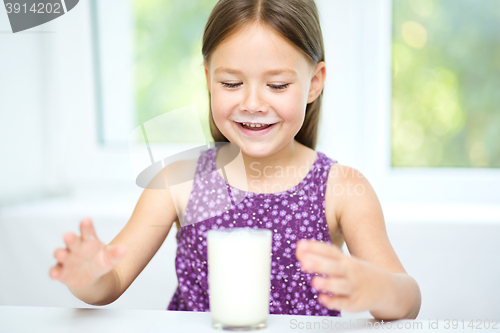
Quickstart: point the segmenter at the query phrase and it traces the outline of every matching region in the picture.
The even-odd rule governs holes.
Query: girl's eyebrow
[[[266,75],[271,75],[288,74],[293,76],[297,76],[297,72],[292,69],[286,68],[281,68],[277,69],[272,69],[264,72],[263,74]],[[220,68],[215,69],[214,74],[222,73],[235,74],[243,74],[240,70],[223,67],[218,67]]]

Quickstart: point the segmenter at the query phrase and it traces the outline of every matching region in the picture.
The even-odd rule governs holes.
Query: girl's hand
[[[391,282],[390,273],[375,265],[357,258],[346,255],[335,245],[320,241],[301,240],[297,242],[296,255],[301,264],[303,271],[329,275],[325,278],[320,276],[314,276],[311,281],[311,286],[321,293],[318,298],[319,302],[329,309],[343,310],[349,312],[372,311],[382,307],[384,301],[390,293],[387,289]],[[333,292],[333,296],[326,294]]]
[[[119,260],[125,256],[125,248],[122,246],[107,246],[98,239],[90,219],[88,217],[81,222],[80,226],[81,236],[79,237],[71,232],[66,233],[63,238],[67,248],[59,248],[55,250],[54,255],[58,263],[50,269],[49,276],[53,279],[57,279],[69,287],[78,289],[87,287],[95,282],[113,268]]]

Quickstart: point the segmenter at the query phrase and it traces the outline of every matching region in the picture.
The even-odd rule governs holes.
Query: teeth
[[[271,124],[259,124],[245,123],[241,123],[243,126],[255,128],[256,127],[258,128],[270,125],[273,125]]]

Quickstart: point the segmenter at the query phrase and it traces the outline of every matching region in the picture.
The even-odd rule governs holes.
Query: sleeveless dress
[[[303,272],[295,255],[296,242],[301,239],[311,239],[331,243],[325,215],[325,198],[326,184],[330,168],[335,161],[329,158],[321,152],[317,152],[317,157],[305,178],[294,187],[286,191],[266,194],[262,193],[244,192],[246,196],[239,204],[231,205],[230,209],[208,219],[198,218],[198,222],[182,226],[176,234],[177,249],[175,262],[178,286],[166,310],[191,311],[210,311],[209,306],[207,254],[206,234],[208,230],[238,227],[270,229],[273,233],[272,242],[271,278],[270,293],[270,314],[310,315],[321,316],[341,316],[340,311],[327,309],[317,300],[319,293],[311,285],[311,278],[319,274]],[[219,179],[210,180],[224,183],[229,191],[237,194],[242,191],[227,184],[215,170],[215,157],[220,146],[201,152],[197,164],[195,178],[184,218],[188,220],[199,216],[195,205],[201,200],[205,202],[216,199],[217,193],[208,190],[206,182],[199,181],[204,174],[210,173]]]

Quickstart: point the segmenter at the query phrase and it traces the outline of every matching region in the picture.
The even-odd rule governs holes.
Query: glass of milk
[[[208,270],[209,298],[213,327],[217,329],[234,330],[248,330],[265,328],[269,311],[270,293],[270,280],[272,232],[267,229],[232,228],[230,229],[216,229],[207,231],[208,253]]]

